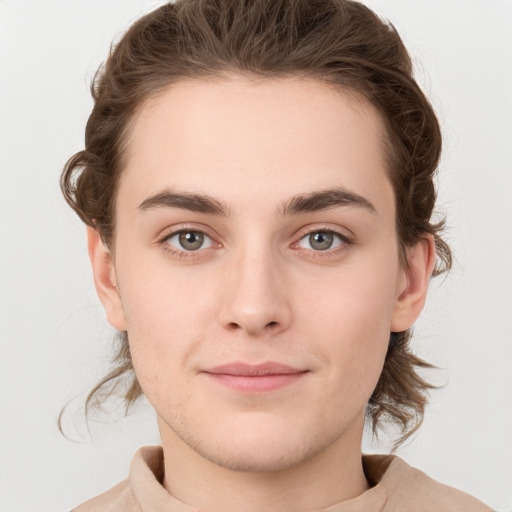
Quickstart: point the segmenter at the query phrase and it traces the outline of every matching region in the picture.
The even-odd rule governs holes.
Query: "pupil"
[[[202,246],[204,237],[201,233],[193,232],[182,232],[179,238],[180,244],[184,249],[193,250],[197,250]]]
[[[315,233],[310,235],[310,243],[312,248],[319,250],[325,250],[329,249],[332,245],[333,241],[333,234],[325,232]]]

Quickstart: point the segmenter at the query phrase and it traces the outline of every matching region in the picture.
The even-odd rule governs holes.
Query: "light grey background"
[[[105,57],[111,40],[143,13],[162,2],[143,0],[0,0],[0,380],[0,511],[65,511],[125,478],[132,453],[141,445],[159,443],[152,411],[143,407],[125,420],[121,411],[114,411],[112,422],[92,422],[90,438],[80,411],[81,399],[108,367],[111,334],[94,291],[86,253],[84,228],[62,200],[58,187],[59,174],[66,159],[82,147],[84,128],[92,103],[87,89],[96,67]],[[512,0],[367,0],[367,4],[395,24],[418,63],[418,76],[437,109],[444,129],[445,147],[440,180],[440,205],[449,215],[449,239],[456,253],[455,269],[444,283],[433,284],[426,310],[417,328],[415,346],[419,354],[444,369],[431,375],[434,381],[448,385],[433,394],[424,425],[413,441],[399,451],[400,455],[435,478],[476,495],[497,510],[512,510],[512,95]],[[62,438],[55,424],[61,406],[72,399],[64,424],[75,443]],[[371,446],[367,438],[365,450],[384,450],[385,446]]]

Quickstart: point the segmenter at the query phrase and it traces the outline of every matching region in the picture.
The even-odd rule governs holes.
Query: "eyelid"
[[[309,258],[326,258],[338,256],[345,252],[349,247],[355,244],[354,235],[347,229],[345,230],[339,227],[335,227],[323,225],[317,225],[315,226],[310,226],[300,231],[300,235],[295,237],[295,242],[292,243],[290,247],[299,255],[303,257],[306,256]],[[313,233],[331,233],[339,238],[340,243],[334,247],[323,250],[316,250],[312,248],[304,248],[299,245],[302,240]]]
[[[348,243],[354,243],[354,234],[349,230],[345,228],[328,226],[329,225],[316,225],[314,226],[309,226],[301,230],[295,238],[297,241],[302,239],[310,234],[320,232],[324,232],[331,233],[340,237],[344,241]]]
[[[185,223],[166,228],[159,234],[156,240],[156,245],[160,246],[164,251],[172,256],[180,258],[196,258],[210,249],[222,247],[222,244],[217,241],[217,237],[211,234],[211,230],[205,226],[196,224],[195,225]],[[188,231],[191,232],[200,233],[211,240],[211,246],[189,251],[185,249],[180,249],[169,244],[168,240],[179,233]]]
[[[184,231],[188,231],[200,233],[205,235],[215,241],[217,240],[218,236],[212,232],[212,230],[206,226],[201,224],[189,223],[184,223],[172,226],[169,226],[162,230],[160,232],[156,237],[156,242],[160,244],[172,236]]]
[[[205,233],[195,230],[188,229],[190,230],[180,230],[174,233],[172,233],[167,237],[165,239],[165,243],[174,248],[175,250],[187,252],[195,252],[212,247],[214,242],[210,236]],[[171,243],[171,240],[178,238],[178,241],[181,234],[185,233],[192,233],[197,234],[202,236],[202,242],[207,245],[203,247],[199,247],[198,249],[188,250],[186,248],[177,246]],[[181,246],[181,240],[177,243]]]
[[[167,252],[182,258],[192,257],[196,257],[201,253],[205,252],[209,249],[222,247],[222,243],[218,241],[219,236],[213,233],[210,228],[201,224],[185,223],[165,228],[157,237],[156,244],[163,247],[161,248]],[[317,225],[308,226],[299,230],[298,234],[293,237],[294,241],[289,247],[296,249],[302,249],[307,252],[316,253],[319,257],[332,255],[342,251],[347,248],[347,246],[355,244],[354,234],[347,228],[343,228],[338,226],[334,227],[331,225],[321,224]],[[167,243],[168,239],[183,231],[190,231],[200,233],[209,238],[212,242],[212,246],[198,249],[194,251],[181,250],[172,246]],[[310,234],[318,232],[324,232],[331,233],[339,237],[342,243],[334,248],[323,251],[308,249],[304,249],[298,246],[299,242]]]

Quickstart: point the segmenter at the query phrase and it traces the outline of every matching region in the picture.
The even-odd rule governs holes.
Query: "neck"
[[[235,471],[218,465],[204,458],[179,439],[168,427],[160,425],[164,454],[165,467],[164,488],[178,500],[192,507],[211,512],[255,512],[263,510],[267,512],[280,512],[292,510],[296,512],[308,512],[312,510],[325,508],[358,496],[367,490],[369,486],[363,471],[361,455],[361,445],[362,429],[358,423],[353,432],[346,432],[331,445],[321,452],[293,467],[282,471],[256,472],[247,472]]]

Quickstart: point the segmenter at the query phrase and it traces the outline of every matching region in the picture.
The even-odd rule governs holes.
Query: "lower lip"
[[[300,373],[251,376],[240,376],[225,374],[218,374],[206,373],[210,378],[222,385],[235,391],[247,393],[261,393],[273,391],[290,385],[297,382],[305,376],[307,372]]]

